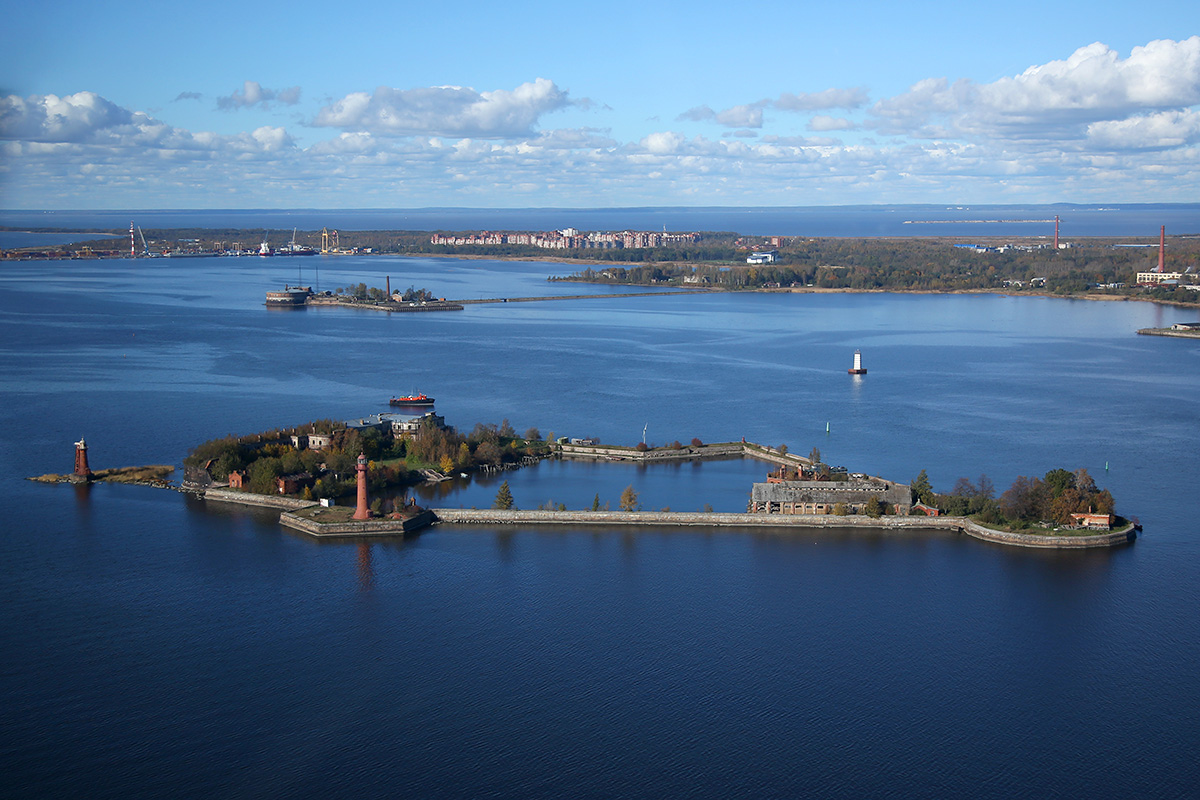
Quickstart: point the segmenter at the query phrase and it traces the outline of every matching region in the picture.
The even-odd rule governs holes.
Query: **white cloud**
[[[1123,58],[1097,44],[990,84],[935,78],[917,82],[909,91],[876,103],[862,124],[825,108],[852,108],[866,100],[865,89],[829,90],[713,110],[708,105],[691,109],[680,118],[720,125],[719,136],[691,136],[653,124],[619,138],[604,128],[540,129],[545,114],[578,104],[546,78],[497,92],[450,86],[347,94],[318,111],[316,122],[327,130],[305,130],[305,139],[328,137],[301,147],[285,127],[266,126],[231,134],[186,130],[86,91],[66,96],[0,97],[0,206],[17,207],[209,206],[235,196],[245,205],[359,206],[474,205],[536,204],[549,206],[677,203],[682,200],[732,205],[877,202],[939,202],[948,196],[1018,202],[1070,200],[1190,201],[1200,183],[1200,37],[1180,42],[1153,42]],[[867,127],[890,136],[839,141],[835,133]],[[263,94],[247,88],[239,96],[261,106]],[[804,116],[770,115],[785,105]]]
[[[0,138],[45,142],[81,142],[90,139],[99,130],[133,126],[150,118],[143,114],[135,114],[114,104],[92,92],[86,91],[63,97],[49,95],[24,98],[13,95],[0,98]]]
[[[1158,112],[1120,120],[1102,121],[1090,124],[1087,129],[1087,139],[1096,146],[1121,150],[1174,148],[1200,141],[1200,112],[1189,110]]]
[[[853,121],[843,118],[837,118],[826,115],[816,115],[812,117],[807,125],[808,130],[816,132],[822,132],[844,130],[852,130],[858,127]]]
[[[235,90],[231,95],[217,98],[217,108],[224,110],[233,110],[260,105],[265,108],[269,107],[270,103],[277,102],[287,105],[294,105],[299,102],[301,91],[300,87],[290,87],[280,90],[275,90],[263,87],[259,82],[246,80],[241,90]]]
[[[705,105],[692,108],[676,117],[677,121],[714,121],[721,125],[732,128],[761,128],[763,123],[763,111],[766,101],[760,101],[755,103],[739,105],[717,112]]]
[[[867,90],[861,86],[841,89],[832,88],[812,93],[783,93],[773,104],[777,109],[792,111],[804,111],[825,110],[838,108],[847,109],[854,109],[865,105],[868,100]]]
[[[479,92],[471,88],[447,86],[402,90],[380,86],[373,95],[353,93],[321,109],[314,120],[314,125],[370,132],[379,136],[439,135],[451,137],[514,138],[530,136],[541,115],[572,105],[566,93],[549,80],[538,77],[534,82],[522,84],[514,89]]]
[[[0,97],[0,138],[26,143],[23,152],[33,153],[50,152],[32,145],[39,144],[73,148],[70,152],[114,153],[155,151],[177,157],[186,152],[197,153],[223,151],[240,154],[264,154],[294,147],[293,139],[281,128],[266,127],[234,136],[222,136],[207,132],[195,133],[168,125],[146,114],[125,109],[92,92],[81,92],[65,97],[50,95],[22,98],[14,96]]]
[[[644,137],[640,142],[640,146],[645,152],[657,155],[664,155],[677,152],[683,145],[686,140],[683,135],[673,132],[657,132]]]
[[[1181,41],[1157,40],[1133,49],[1127,59],[1099,42],[1078,49],[1068,58],[1030,67],[1020,74],[981,85],[966,80],[928,79],[919,82],[904,94],[882,100],[871,109],[872,125],[882,132],[927,138],[1002,139],[1033,141],[1100,141],[1088,131],[1096,124],[1098,131],[1109,130],[1117,123],[1151,112],[1181,110],[1200,103],[1200,35]],[[1138,129],[1139,125],[1129,125],[1126,130]]]

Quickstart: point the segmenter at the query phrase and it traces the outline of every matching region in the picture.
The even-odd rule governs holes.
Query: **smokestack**
[[[1054,250],[1059,250],[1059,216],[1056,214],[1055,221]]]
[[[391,296],[390,285],[390,276],[386,276],[386,295],[389,300]]]
[[[1159,253],[1158,272],[1161,273],[1165,271],[1165,224],[1160,229],[1160,242]]]

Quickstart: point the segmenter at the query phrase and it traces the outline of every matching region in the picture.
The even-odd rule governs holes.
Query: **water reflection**
[[[369,591],[374,589],[375,585],[375,576],[372,563],[370,544],[365,540],[359,542],[357,546],[357,557],[358,579],[359,588],[363,591]]]
[[[90,483],[78,483],[71,484],[73,491],[77,508],[81,512],[86,512],[90,511],[91,499],[91,489],[92,487]]]

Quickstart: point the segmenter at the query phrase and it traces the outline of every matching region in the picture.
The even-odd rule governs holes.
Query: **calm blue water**
[[[1171,234],[1200,233],[1200,204],[1125,204],[1095,205],[1056,204],[1050,205],[991,205],[971,206],[895,205],[791,207],[657,207],[601,209],[484,209],[462,208],[322,210],[305,209],[230,210],[0,211],[0,225],[11,227],[79,227],[87,229],[126,229],[131,219],[143,228],[214,227],[318,230],[323,227],[350,230],[552,230],[573,227],[583,230],[622,230],[731,231],[748,235],[820,236],[960,236],[967,240],[974,236],[1053,236],[1053,218],[1060,215],[1063,237],[1126,236],[1156,237],[1163,224]]]
[[[390,315],[339,310],[267,311],[262,293],[298,275],[282,258],[0,264],[0,477],[7,517],[0,533],[0,792],[5,796],[562,797],[1189,796],[1200,779],[1194,756],[1200,741],[1200,545],[1192,486],[1200,450],[1200,342],[1135,336],[1134,329],[1196,319],[1194,312],[1147,304],[960,295],[717,295],[645,297],[478,306],[453,314]],[[148,487],[32,485],[21,476],[70,470],[73,441],[87,437],[94,467],[178,461],[196,441],[322,417],[348,418],[384,409],[390,394],[417,389],[438,397],[437,411],[463,429],[485,420],[629,444],[638,441],[746,439],[821,451],[834,463],[907,481],[924,467],[939,490],[985,471],[998,486],[1057,467],[1087,467],[1147,529],[1131,548],[1066,554],[1008,549],[950,535],[591,529],[436,529],[415,538],[325,544],[282,531],[269,513],[200,502]],[[633,484],[647,508],[740,510],[765,465],[738,460],[647,469],[618,465],[552,463],[506,475],[518,504],[615,502]],[[304,281],[422,286],[442,296],[578,293],[544,282],[550,264],[349,257],[306,260]],[[439,504],[490,506],[499,479],[441,486]],[[844,372],[857,347],[871,372],[857,381]]]

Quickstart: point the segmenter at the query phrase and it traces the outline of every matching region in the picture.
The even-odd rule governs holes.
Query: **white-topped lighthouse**
[[[854,354],[853,365],[848,371],[849,374],[854,375],[865,375],[868,371],[862,367],[862,359],[860,350],[856,350]]]

